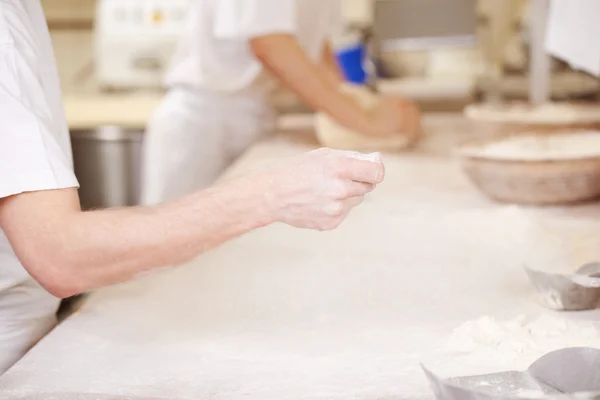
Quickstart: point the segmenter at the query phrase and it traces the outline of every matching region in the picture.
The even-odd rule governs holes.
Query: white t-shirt
[[[70,141],[62,103],[59,81],[51,41],[40,0],[0,0],[0,198],[25,192],[79,186],[73,171]],[[0,374],[51,328],[59,301],[36,284],[18,261],[4,234],[0,230],[0,350]]]
[[[249,42],[252,38],[272,34],[282,33],[294,35],[303,49],[313,61],[318,61],[322,53],[323,46],[329,37],[338,33],[342,27],[341,0],[196,0],[193,4],[186,28],[175,53],[166,80],[168,86],[182,85],[210,91],[232,93],[250,90],[260,92],[268,91],[274,84],[266,78],[261,64],[252,53]]]

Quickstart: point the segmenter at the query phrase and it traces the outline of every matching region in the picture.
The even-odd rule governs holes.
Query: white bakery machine
[[[162,87],[164,75],[179,38],[186,26],[187,17],[193,0],[97,0],[94,34],[94,67],[99,86],[106,89],[157,89]]]

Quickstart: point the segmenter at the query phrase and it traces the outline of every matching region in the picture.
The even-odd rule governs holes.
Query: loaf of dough
[[[389,137],[373,137],[353,131],[343,126],[324,113],[317,113],[315,120],[315,127],[317,138],[322,145],[328,147],[343,150],[368,151],[388,151],[399,150],[407,147],[410,143],[407,137],[399,134]],[[377,106],[380,100],[379,96],[371,92],[365,87],[347,84],[341,87],[341,91],[349,95],[363,108],[367,110],[371,110]]]

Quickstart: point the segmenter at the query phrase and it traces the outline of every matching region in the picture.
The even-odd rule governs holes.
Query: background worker
[[[418,133],[419,110],[410,100],[387,97],[373,113],[367,113],[350,98],[339,91],[344,80],[327,39],[342,29],[341,0],[196,0],[193,5],[185,32],[174,55],[166,80],[169,92],[157,109],[148,126],[145,141],[142,188],[142,203],[155,204],[170,200],[208,186],[240,155],[253,143],[275,132],[275,114],[269,102],[269,95],[278,83],[288,87],[313,110],[327,113],[344,126],[367,135],[379,136],[403,134],[413,136]]]

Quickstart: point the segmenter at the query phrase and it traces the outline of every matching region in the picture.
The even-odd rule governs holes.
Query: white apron
[[[157,109],[148,125],[145,137],[142,173],[142,203],[148,205],[156,204],[176,199],[193,192],[210,186],[229,165],[233,162],[252,144],[273,134],[275,126],[275,114],[264,97],[253,95],[222,95],[214,93],[204,93],[185,88],[175,88],[170,90]]]

